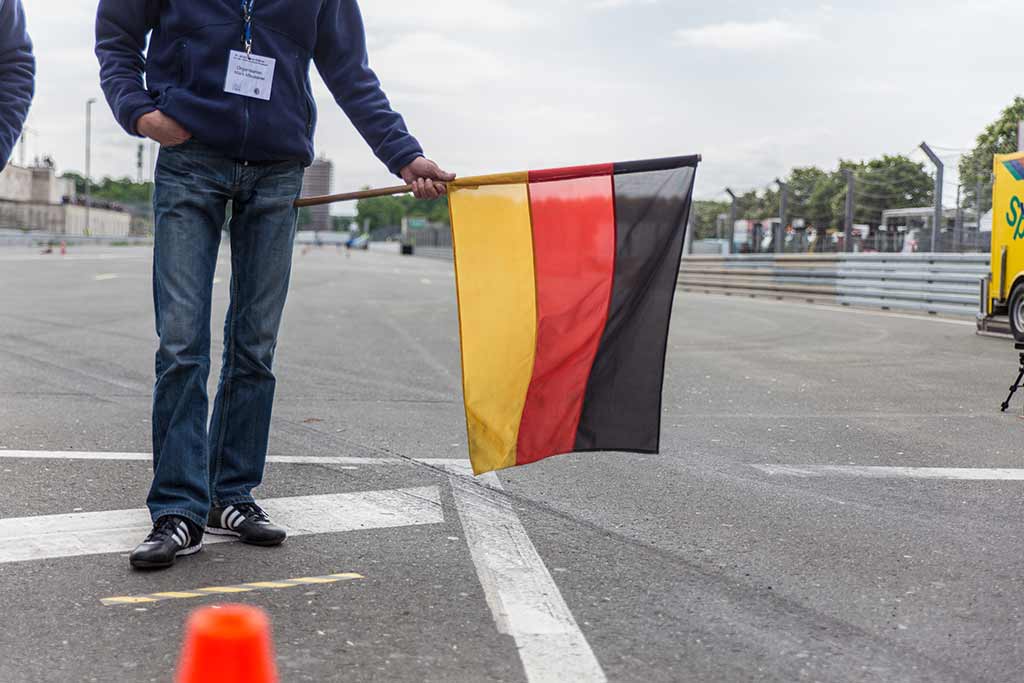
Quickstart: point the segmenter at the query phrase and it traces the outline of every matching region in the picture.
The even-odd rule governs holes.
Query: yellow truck
[[[1024,341],[1024,152],[995,156],[994,165],[993,210],[990,273],[982,283],[982,309],[979,315],[979,329],[986,330],[994,316],[1006,315],[1009,320],[1009,327],[1017,341]]]

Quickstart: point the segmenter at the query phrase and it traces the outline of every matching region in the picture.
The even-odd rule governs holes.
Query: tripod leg
[[[1005,413],[1008,409],[1011,401],[1014,395],[1021,385],[1024,380],[1024,359],[1022,359],[1022,366],[1015,382],[1010,388],[1009,394],[1006,400],[1001,407],[1001,412]]]

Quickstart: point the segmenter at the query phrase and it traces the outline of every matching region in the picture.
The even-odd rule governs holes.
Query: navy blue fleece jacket
[[[20,0],[0,0],[0,170],[5,166],[21,133],[34,93],[35,62],[32,51],[32,44],[26,29],[25,14]]]
[[[156,109],[175,119],[199,141],[233,158],[250,161],[300,161],[307,165],[314,159],[313,138],[317,115],[309,78],[309,63],[314,62],[334,97],[381,161],[394,173],[422,154],[421,146],[408,131],[402,117],[393,110],[368,62],[363,22],[356,0],[254,0],[252,53],[276,59],[271,100],[266,101],[224,92],[230,50],[244,50],[242,0],[100,0],[96,28],[96,48],[104,93],[118,121],[130,133],[136,136],[139,117]],[[145,37],[152,32],[147,50]]]

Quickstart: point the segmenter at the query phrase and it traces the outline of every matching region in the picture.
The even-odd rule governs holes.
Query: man
[[[0,171],[5,167],[21,134],[34,93],[35,62],[32,51],[32,44],[26,29],[25,14],[20,0],[0,0]]]
[[[417,198],[438,198],[453,177],[428,160],[388,101],[368,63],[362,18],[356,0],[99,0],[96,34],[102,86],[117,120],[129,132],[161,143],[154,193],[155,229],[153,288],[158,344],[152,414],[154,477],[147,501],[155,527],[129,557],[133,568],[168,568],[177,557],[201,551],[203,532],[234,535],[253,545],[274,546],[287,536],[252,499],[263,475],[275,385],[272,367],[279,325],[288,287],[297,214],[292,202],[299,196],[304,168],[312,162],[316,110],[309,79],[310,61],[314,62],[335,98],[381,161],[413,186]],[[231,304],[225,321],[223,367],[209,425],[206,384],[209,371],[211,292],[222,227],[230,203]]]

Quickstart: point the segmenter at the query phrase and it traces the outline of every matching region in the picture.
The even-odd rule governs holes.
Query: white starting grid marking
[[[468,461],[424,461],[443,466],[455,475],[450,477],[455,503],[480,580],[499,631],[514,638],[528,680],[532,683],[558,683],[566,681],[604,682],[607,678],[538,552],[530,540],[509,499],[492,493],[468,480],[464,475],[471,474]],[[500,490],[502,485],[494,472],[480,477],[488,488]]]
[[[262,503],[265,510],[295,536],[442,523],[444,519],[437,486],[392,490],[270,499]],[[144,509],[123,510],[0,519],[0,564],[62,557],[127,552],[134,548],[152,527],[148,511]],[[206,535],[204,544],[235,541],[228,537]]]
[[[1000,468],[957,468],[927,467],[812,465],[760,464],[751,466],[767,474],[804,478],[818,478],[828,476],[841,476],[880,479],[960,480],[965,481],[1024,481],[1024,469]]]
[[[478,479],[487,489],[470,481],[471,471],[469,461],[450,459],[420,459],[422,463],[448,470],[455,504],[481,585],[499,632],[513,636],[529,683],[604,683],[606,676],[508,498],[491,493],[487,488],[501,490],[501,483],[493,473]],[[444,523],[438,486],[405,489],[263,500],[262,506],[294,536],[404,526]],[[5,519],[0,519],[0,563],[130,551],[151,528],[148,510],[137,509]],[[150,453],[57,452],[0,450],[0,458],[150,461]],[[270,456],[267,461],[280,463],[361,465],[405,462],[400,458],[371,458]],[[235,539],[206,535],[204,543],[230,542]]]

